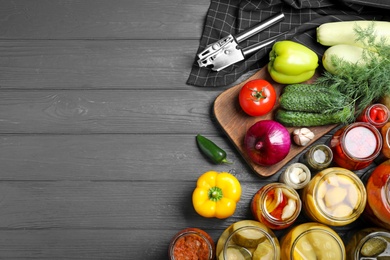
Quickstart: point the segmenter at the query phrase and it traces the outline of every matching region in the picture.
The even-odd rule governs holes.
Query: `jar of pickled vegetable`
[[[202,230],[197,228],[187,228],[178,232],[172,239],[169,246],[168,254],[170,260],[187,260],[191,259],[208,260],[214,259],[215,253],[215,245],[212,239],[209,234]]]
[[[327,145],[323,144],[313,145],[307,152],[306,151],[300,159],[301,162],[308,166],[310,170],[315,171],[319,171],[324,169],[328,167],[332,161],[333,157],[333,153],[332,151]]]
[[[301,163],[294,163],[290,165],[289,165],[284,172],[280,175],[279,180],[281,182],[297,190],[302,188],[306,186],[309,182],[311,178],[311,172],[309,168],[305,165]]]
[[[369,259],[390,259],[390,234],[388,230],[377,228],[366,228],[356,232],[349,240],[346,247],[347,258],[352,260]]]
[[[218,260],[244,259],[247,260],[259,260],[263,259],[276,260],[280,260],[280,247],[278,239],[272,231],[264,224],[253,220],[241,220],[231,225],[221,234],[216,247],[216,255]]]
[[[289,227],[297,218],[301,210],[301,206],[302,204],[299,195],[295,189],[283,183],[271,183],[262,187],[254,196],[251,203],[251,207],[252,213],[255,219],[263,223],[272,229],[283,229]]]
[[[306,187],[302,191],[303,210],[309,218],[320,223],[332,226],[343,226],[351,223],[357,219],[363,212],[366,204],[367,196],[363,182],[358,177],[356,174],[346,169],[338,167],[332,167],[319,172],[314,176]]]
[[[389,110],[385,105],[378,103],[377,104],[373,104],[367,107],[357,119],[357,121],[362,122],[366,122],[376,127],[376,128],[380,128],[382,127],[388,122],[390,114]]]
[[[381,153],[382,155],[383,156],[388,159],[390,158],[390,122],[388,123],[387,123],[381,128],[381,132],[383,145]]]
[[[368,178],[366,186],[367,194],[367,204],[364,213],[364,217],[371,221],[371,222],[376,225],[390,230],[390,160],[387,160],[376,167]]]
[[[368,123],[362,122],[357,122],[346,126],[336,131],[330,141],[330,147],[333,152],[333,161],[339,166],[351,170],[359,170],[364,168],[371,164],[381,151],[382,147],[382,137],[378,129]]]
[[[345,247],[339,235],[335,231],[323,224],[312,222],[304,223],[294,227],[287,232],[281,239],[281,259],[304,259],[308,260],[327,259],[333,259],[342,260],[346,259]]]

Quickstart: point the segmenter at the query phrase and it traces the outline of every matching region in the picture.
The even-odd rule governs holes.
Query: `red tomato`
[[[242,87],[239,93],[239,101],[240,105],[244,112],[251,116],[261,116],[266,114],[270,112],[274,106],[276,102],[276,93],[274,88],[268,81],[261,79],[257,79],[248,82]]]

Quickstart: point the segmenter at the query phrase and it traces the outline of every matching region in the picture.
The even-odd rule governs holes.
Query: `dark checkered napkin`
[[[309,47],[321,57],[325,48],[316,42],[315,29],[321,24],[334,21],[363,20],[389,20],[390,0],[372,0],[368,1],[354,0],[259,0],[255,1],[245,0],[211,0],[197,54],[207,46],[230,34],[234,35],[280,12],[285,13],[285,20],[279,23],[241,43],[239,47],[245,47],[279,34],[286,33],[278,39],[288,39],[296,41]],[[263,67],[268,61],[268,54],[272,45],[253,54],[245,60],[228,67],[218,72],[214,71],[209,68],[199,67],[196,56],[189,78],[186,82],[190,85],[212,87],[230,85],[246,72]]]

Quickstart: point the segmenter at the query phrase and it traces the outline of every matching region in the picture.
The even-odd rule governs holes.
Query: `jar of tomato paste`
[[[190,259],[209,260],[214,259],[215,251],[215,245],[212,239],[209,234],[202,230],[197,228],[188,228],[180,231],[173,237],[170,243],[168,252],[170,260],[186,260]]]
[[[371,221],[373,224],[390,230],[390,160],[387,160],[376,167],[368,178],[366,186],[367,194],[367,204],[364,213],[364,217]]]
[[[333,161],[339,166],[351,170],[359,170],[364,168],[371,164],[381,151],[382,147],[382,137],[378,129],[369,123],[361,122],[356,122],[337,130],[330,140],[330,146],[333,152]]]
[[[262,187],[254,196],[251,203],[251,209],[255,219],[263,223],[272,229],[283,229],[289,227],[297,218],[301,210],[301,201],[298,192],[291,187],[283,183],[271,183]]]
[[[281,259],[333,259],[342,260],[346,259],[345,247],[341,238],[335,231],[323,224],[312,222],[304,223],[294,227],[287,232],[281,239]]]
[[[216,255],[218,260],[247,259],[259,259],[280,260],[280,247],[278,239],[272,231],[264,224],[253,220],[242,220],[232,224],[223,232],[218,241],[216,248]]]
[[[373,104],[367,107],[357,119],[357,121],[362,122],[366,122],[376,127],[376,128],[380,128],[382,127],[388,122],[390,114],[389,110],[385,105],[378,103],[377,104]]]
[[[353,234],[353,235],[349,240],[346,246],[346,251],[348,259],[354,260],[365,259],[390,259],[390,234],[388,230],[375,227],[371,227],[362,229]]]
[[[346,169],[338,167],[331,167],[319,172],[314,176],[306,187],[302,191],[303,210],[311,220],[327,225],[334,226],[344,226],[353,222],[363,213],[366,204],[367,196],[363,182],[360,179],[356,174]]]

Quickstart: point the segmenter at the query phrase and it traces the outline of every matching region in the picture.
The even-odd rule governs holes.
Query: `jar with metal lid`
[[[301,163],[294,163],[290,165],[286,168],[286,169],[279,177],[279,181],[297,190],[301,189],[306,186],[309,182],[311,178],[311,172],[309,168],[305,165]]]
[[[280,247],[278,239],[272,231],[264,224],[253,220],[241,220],[230,225],[221,235],[217,243],[216,250],[216,255],[218,260],[244,259],[247,260],[259,259],[280,260]]]
[[[330,141],[330,147],[333,152],[333,161],[339,166],[351,170],[359,170],[364,168],[371,164],[381,151],[382,147],[382,138],[379,130],[370,124],[363,122],[356,122],[341,128],[335,132]]]
[[[303,210],[309,218],[320,223],[332,226],[343,226],[351,223],[357,219],[363,212],[366,204],[367,196],[364,184],[356,174],[346,169],[338,167],[332,167],[317,173],[302,191]]]
[[[305,259],[309,260],[324,259],[333,259],[342,260],[346,259],[345,247],[343,242],[339,235],[333,230],[327,226],[319,223],[311,222],[307,223],[304,223],[294,227],[287,232],[281,239],[281,259]]]
[[[374,224],[374,225],[382,227],[390,230],[390,160],[387,160],[376,167],[368,178],[366,186],[367,196],[367,203],[364,212],[363,216]]]
[[[389,109],[384,105],[380,103],[376,103],[369,106],[358,116],[357,121],[360,122],[366,122],[376,127],[376,128],[380,128],[382,127],[388,122],[390,115]]]
[[[327,145],[323,144],[318,144],[313,146],[301,156],[300,161],[301,162],[308,166],[310,170],[315,171],[319,171],[324,169],[328,167],[332,161],[333,157],[333,153],[332,151]]]
[[[352,260],[375,259],[390,259],[390,234],[388,230],[374,227],[370,227],[357,231],[348,241],[346,248],[347,258]]]
[[[283,183],[270,183],[259,189],[252,199],[251,206],[252,213],[255,219],[263,223],[272,229],[283,229],[288,227],[295,222],[301,210],[302,205],[300,197],[297,191],[291,187]]]
[[[209,234],[202,230],[197,228],[187,228],[178,232],[172,239],[169,246],[168,254],[170,260],[185,260],[189,259],[210,260],[214,259],[215,253],[215,245],[212,239]]]

